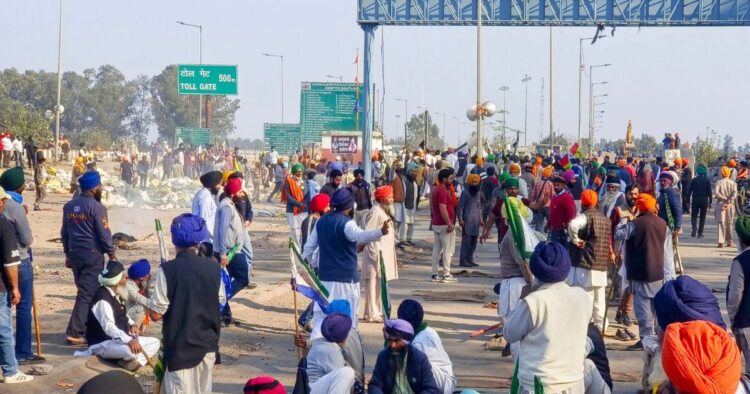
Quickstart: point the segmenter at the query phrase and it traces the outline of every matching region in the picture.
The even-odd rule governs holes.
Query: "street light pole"
[[[326,74],[326,77],[333,79],[338,79],[340,83],[341,82],[343,81],[343,77],[341,76],[335,76],[330,74]]]
[[[408,99],[405,99],[397,98],[394,100],[404,102],[405,107],[404,108],[404,120],[405,118],[404,125],[404,146],[405,152],[409,150],[407,149],[408,145],[407,136],[408,112]]]
[[[284,55],[274,54],[264,53],[261,55],[268,57],[275,57],[280,59],[281,63],[281,123],[284,123]]]
[[[594,86],[597,85],[607,84],[609,82],[600,82],[594,83],[590,73],[590,83],[589,106],[589,137],[590,151],[593,151],[594,141],[593,119],[594,115],[594,96],[593,92],[594,90]]]
[[[461,118],[456,116],[452,116],[452,119],[455,119],[457,122],[457,143],[456,147],[458,147],[459,144],[458,144],[461,132]],[[446,143],[447,145],[447,140]]]
[[[197,28],[199,29],[199,64],[202,64],[202,25],[198,25],[187,23],[181,21],[177,21],[178,24],[185,26]],[[198,128],[203,128],[203,114],[202,116],[203,108],[202,95],[199,94],[199,105]]]
[[[502,127],[503,139],[504,139],[506,128],[506,112],[507,114],[506,107],[506,93],[509,89],[509,87],[507,86],[502,86],[499,88],[503,93],[503,116],[502,121],[503,125]]]
[[[62,79],[61,68],[62,33],[63,7],[63,0],[59,0],[59,20],[58,43],[57,79],[56,107],[55,108],[55,134],[54,157],[55,163],[59,158],[59,141],[60,137],[61,93],[61,83]]]
[[[400,120],[400,115],[396,114],[395,117],[396,121],[396,125],[394,129],[396,131],[398,130],[400,123],[399,118]]]
[[[592,125],[593,121],[593,88],[594,84],[593,79],[593,69],[601,67],[607,67],[611,66],[610,62],[605,64],[595,65],[591,65],[589,68],[589,80],[590,78],[589,94],[589,152],[593,151],[594,143],[594,134]]]
[[[581,142],[581,119],[582,91],[582,78],[585,67],[583,63],[583,54],[582,43],[587,40],[592,40],[596,37],[585,37],[587,38],[579,38],[579,73],[578,96],[578,142],[580,146]],[[595,38],[602,39],[606,38],[606,36],[602,35]]]
[[[525,74],[524,78],[522,80],[525,86],[525,92],[524,121],[524,147],[528,146],[527,143],[527,133],[528,111],[528,83],[532,78]]]
[[[434,114],[438,115],[442,115],[443,117],[443,138],[444,148],[447,147],[446,134],[446,114],[441,112],[437,112]]]
[[[482,103],[481,84],[481,38],[482,16],[482,11],[483,7],[481,1],[476,1],[477,29],[477,50],[477,90],[476,105],[478,109]],[[480,158],[484,157],[483,144],[483,137],[482,122],[483,118],[482,114],[478,114],[476,121],[477,155]]]

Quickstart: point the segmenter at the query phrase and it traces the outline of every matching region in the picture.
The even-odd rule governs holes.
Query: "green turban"
[[[488,154],[487,158],[486,158],[488,162],[492,162],[494,163],[496,158],[495,154],[489,153],[491,154]]]
[[[592,161],[591,164],[592,167],[596,169],[598,169],[600,167],[600,163],[597,161]]]
[[[25,182],[23,169],[20,167],[14,167],[3,172],[0,176],[0,186],[6,191],[14,191],[21,187]]]
[[[735,224],[735,229],[739,237],[746,245],[750,244],[750,216],[742,215],[736,219]]]
[[[696,173],[699,175],[706,175],[707,173],[707,169],[704,164],[699,164],[696,169]]]
[[[304,169],[304,165],[300,163],[296,163],[292,166],[291,171],[293,173],[294,173],[305,170]]]
[[[500,184],[503,184],[506,180],[510,178],[510,174],[507,172],[503,172],[499,177],[498,179]]]
[[[513,188],[519,188],[520,184],[519,179],[512,177],[510,177],[504,181],[503,185],[504,189]]]

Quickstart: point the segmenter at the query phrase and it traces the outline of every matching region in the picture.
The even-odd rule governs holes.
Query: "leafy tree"
[[[734,151],[733,136],[730,134],[726,134],[723,138],[723,145],[722,152],[723,156],[727,158],[731,157],[735,150]]]
[[[714,165],[721,155],[722,152],[719,138],[716,132],[712,131],[710,135],[706,138],[697,137],[695,142],[692,147],[695,157],[695,162],[705,164],[708,166]]]
[[[50,121],[45,118],[44,114],[34,108],[30,105],[26,105],[16,102],[12,102],[4,106],[0,112],[0,128],[8,131],[19,138],[23,141],[33,138],[37,142],[48,141],[52,136],[50,129]]]
[[[570,141],[566,136],[561,133],[552,133],[552,145],[559,145],[563,146],[563,149],[568,149],[572,145]],[[546,136],[541,140],[540,144],[549,146],[550,142],[550,135],[546,133]]]
[[[91,115],[94,126],[105,130],[114,138],[124,134],[123,122],[127,110],[132,103],[135,90],[134,85],[127,82],[123,74],[117,69],[110,65],[103,65],[93,73],[91,69],[84,71],[84,75],[89,79],[90,83],[89,95],[90,99],[88,103],[92,111]]]
[[[111,135],[108,131],[100,129],[92,128],[83,131],[77,134],[76,138],[73,140],[76,147],[81,142],[85,142],[87,147],[93,149],[101,148],[102,149],[109,149],[113,143],[113,139]]]
[[[150,79],[145,76],[140,76],[130,83],[133,88],[134,93],[130,104],[125,113],[123,126],[124,136],[131,138],[141,144],[145,143],[146,137],[154,119],[150,106],[151,98],[149,87]]]
[[[434,149],[438,148],[442,149],[443,145],[443,141],[440,135],[440,128],[434,123],[429,111],[427,111],[412,115],[412,116],[407,124],[407,130],[409,150],[413,151],[419,148],[421,143],[425,140],[425,124],[427,124],[427,149]]]
[[[216,139],[221,140],[225,139],[234,132],[235,128],[234,123],[235,115],[240,106],[238,99],[230,99],[226,96],[210,96],[210,98],[204,96],[204,99],[209,99],[211,111],[210,126],[213,135]]]
[[[655,137],[649,134],[643,133],[640,137],[634,138],[634,142],[636,154],[642,157],[648,157],[653,155],[657,155],[661,149],[662,145],[657,141]]]

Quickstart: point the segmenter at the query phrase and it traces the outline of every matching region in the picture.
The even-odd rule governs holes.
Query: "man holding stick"
[[[0,214],[0,257],[2,261],[3,268],[0,272],[0,299],[4,300],[8,298],[11,302],[0,302],[0,366],[3,376],[3,382],[7,384],[16,383],[25,383],[33,380],[33,376],[29,376],[18,370],[18,365],[13,347],[13,327],[11,315],[11,305],[18,305],[21,299],[18,280],[18,267],[20,263],[20,254],[17,248],[17,243],[14,230],[5,217]],[[0,213],[5,209],[5,203],[11,198],[0,188]]]
[[[32,326],[33,287],[34,277],[30,251],[30,247],[33,240],[32,232],[26,214],[26,209],[22,206],[23,200],[22,194],[25,189],[24,173],[21,167],[15,167],[4,172],[0,178],[0,185],[10,197],[5,203],[5,208],[2,214],[14,229],[21,261],[18,267],[18,282],[21,295],[21,301],[16,307],[16,335],[15,354],[19,365],[42,363],[46,360],[38,355],[34,355],[31,350]]]
[[[212,370],[218,348],[220,324],[219,305],[226,302],[223,285],[220,276],[220,267],[211,259],[197,255],[197,246],[209,236],[205,221],[199,217],[189,214],[183,214],[174,219],[171,226],[172,241],[177,253],[175,259],[162,264],[154,277],[155,290],[149,302],[150,318],[154,321],[163,321],[163,337],[165,370],[162,386],[166,393],[212,393]]]
[[[360,275],[358,271],[357,254],[357,244],[365,244],[379,239],[389,233],[390,220],[384,223],[381,228],[366,231],[359,228],[353,219],[354,203],[354,198],[351,192],[346,188],[335,191],[331,203],[334,210],[319,219],[305,246],[302,258],[308,260],[319,247],[319,276],[322,283],[330,292],[329,299],[346,299],[351,305],[352,315],[357,311],[360,295]],[[316,303],[314,307],[313,330],[310,337],[314,340],[321,337],[321,326],[325,314]],[[357,327],[357,321],[353,318],[353,326]]]

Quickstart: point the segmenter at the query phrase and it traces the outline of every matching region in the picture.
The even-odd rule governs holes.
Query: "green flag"
[[[388,289],[388,285],[386,275],[385,266],[383,258],[382,251],[379,254],[380,274],[381,298],[383,306],[384,319],[390,319],[391,315],[391,307],[389,297]]]

